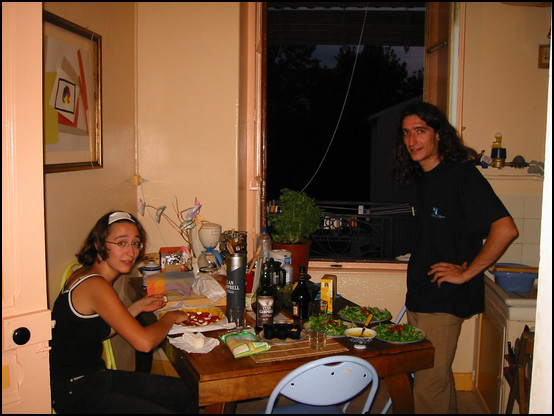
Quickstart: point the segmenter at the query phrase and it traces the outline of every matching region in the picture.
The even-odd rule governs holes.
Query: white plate
[[[301,331],[299,339],[293,339],[289,341],[283,340],[276,338],[269,339],[265,338],[263,329],[259,334],[259,337],[263,340],[270,343],[277,344],[289,344],[301,342],[306,340],[307,338],[307,334],[303,331]]]

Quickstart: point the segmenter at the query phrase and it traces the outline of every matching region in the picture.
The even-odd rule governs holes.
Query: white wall
[[[539,44],[549,44],[549,36],[551,7],[522,7],[499,2],[466,2],[465,54],[463,84],[463,114],[462,119],[463,137],[467,144],[479,151],[484,150],[490,155],[491,145],[497,132],[501,131],[509,162],[517,155],[522,155],[528,161],[535,160],[544,161],[544,134],[546,125],[548,69],[538,68],[538,54]]]
[[[137,196],[153,206],[167,205],[165,213],[177,220],[173,207],[176,196],[181,210],[193,206],[196,196],[202,204],[201,214],[205,219],[222,225],[223,230],[238,228],[238,120],[239,68],[239,3],[192,3],[186,2],[164,3],[142,2],[138,4],[138,81],[137,85],[139,174],[146,181],[138,189]],[[164,219],[159,225],[152,219],[156,211],[150,208],[142,221],[150,237],[149,247],[156,252],[160,246],[181,246],[182,238]]]
[[[48,284],[48,300],[51,307],[58,294],[63,271],[69,263],[76,260],[75,256],[91,228],[100,217],[110,210],[118,209],[136,212],[136,188],[133,184],[135,131],[134,68],[134,3],[45,2],[43,7],[48,11],[97,33],[102,36],[102,115],[103,167],[99,169],[45,174],[45,196]]]

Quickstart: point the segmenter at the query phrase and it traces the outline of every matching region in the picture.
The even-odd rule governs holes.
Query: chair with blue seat
[[[114,354],[110,338],[103,341],[103,352],[102,357],[106,364],[106,368],[115,370],[117,368]],[[60,291],[64,289],[65,283],[67,281],[74,271],[81,267],[81,265],[78,261],[74,261],[67,266],[62,276],[61,285]]]
[[[309,362],[292,371],[283,378],[275,388],[270,396],[265,410],[265,414],[342,414],[346,412],[351,400],[371,384],[369,392],[362,413],[368,412],[375,397],[379,383],[379,379],[376,371],[370,363],[356,356],[339,355],[326,357]],[[276,401],[281,394],[297,403],[281,406],[275,406]]]

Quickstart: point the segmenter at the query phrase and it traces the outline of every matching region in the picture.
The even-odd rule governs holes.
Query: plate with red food
[[[183,306],[182,302],[167,309],[157,312],[156,315],[160,318],[166,313],[173,310],[180,310],[187,313],[189,316],[189,320],[180,324],[175,324],[169,334],[181,333],[185,331],[182,330],[190,331],[201,332],[212,330],[220,329],[229,323],[228,322],[227,318],[221,309],[217,307],[205,305],[200,305],[192,307]]]
[[[184,309],[184,311],[188,313],[189,317],[189,321],[181,325],[187,326],[199,326],[197,327],[218,323],[225,317],[222,311],[217,308],[196,308],[192,309]]]

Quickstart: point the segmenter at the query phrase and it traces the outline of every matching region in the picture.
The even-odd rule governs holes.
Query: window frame
[[[241,50],[242,61],[246,62],[241,71],[244,75],[245,85],[241,85],[241,91],[250,86],[254,91],[241,100],[245,105],[239,121],[239,129],[243,130],[240,156],[245,166],[241,170],[241,184],[238,196],[244,196],[240,211],[239,227],[247,230],[249,237],[249,244],[254,244],[255,237],[266,224],[267,192],[266,168],[267,164],[267,105],[266,101],[267,87],[266,79],[267,71],[267,33],[266,29],[267,15],[267,2],[245,2],[241,14],[241,35],[243,39]],[[462,34],[464,9],[459,3],[445,2],[427,2],[426,7],[425,51],[424,68],[424,100],[436,105],[460,126],[459,111],[451,115],[450,110],[457,110],[459,93],[462,87],[459,75],[463,68],[463,38]]]

